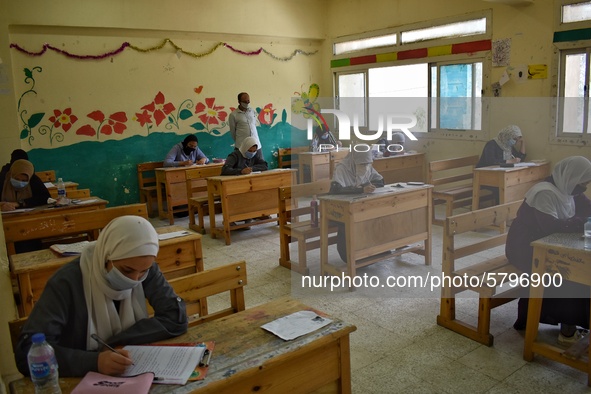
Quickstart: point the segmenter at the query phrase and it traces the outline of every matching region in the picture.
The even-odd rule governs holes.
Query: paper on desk
[[[318,315],[312,311],[301,311],[279,318],[260,327],[276,335],[285,340],[291,340],[309,333],[330,324],[332,320]]]
[[[191,234],[187,231],[175,231],[177,232],[172,232],[158,235],[159,240],[165,240],[173,238],[185,236]]]
[[[517,167],[532,167],[537,165],[536,163],[530,162],[521,162],[519,163],[515,163],[514,166]]]
[[[17,209],[10,211],[2,211],[2,214],[19,213],[31,211],[35,208],[19,208],[21,209]]]
[[[47,188],[55,187],[55,185],[51,182],[45,182],[44,184],[46,187]]]
[[[92,203],[98,201],[97,199],[87,199],[83,200],[75,200],[74,204],[79,205],[87,204]]]

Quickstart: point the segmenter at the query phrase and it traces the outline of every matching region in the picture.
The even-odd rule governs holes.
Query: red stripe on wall
[[[397,53],[398,60],[411,59],[427,57],[428,55],[428,49],[426,48],[422,48],[420,49],[401,51]]]
[[[362,64],[375,63],[376,61],[376,55],[370,55],[366,56],[362,56],[358,57],[350,58],[350,65],[358,65]]]
[[[491,40],[481,40],[483,41],[467,42],[468,43],[454,44],[452,46],[452,54],[466,53],[482,51],[491,50],[492,45]]]

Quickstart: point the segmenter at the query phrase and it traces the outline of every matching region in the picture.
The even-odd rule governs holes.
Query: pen
[[[98,342],[100,344],[105,347],[111,351],[121,355],[127,358],[127,357],[109,345],[102,339],[97,335],[93,333],[92,335],[91,333],[91,338]],[[136,365],[133,363],[132,361],[132,365]]]

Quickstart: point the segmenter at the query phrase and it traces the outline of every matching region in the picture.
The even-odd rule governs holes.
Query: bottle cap
[[[37,333],[32,336],[32,343],[41,343],[45,341],[46,340],[45,335],[44,333]]]

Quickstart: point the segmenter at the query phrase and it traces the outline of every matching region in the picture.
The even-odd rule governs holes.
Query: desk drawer
[[[195,242],[190,240],[186,241],[183,241],[169,245],[163,246],[160,249],[156,260],[160,268],[163,273],[194,267],[195,271],[192,272],[197,272],[197,258],[195,250]]]

